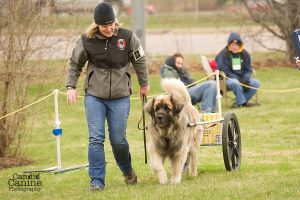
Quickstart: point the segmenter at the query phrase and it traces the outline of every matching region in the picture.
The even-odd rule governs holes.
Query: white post
[[[61,122],[59,121],[58,106],[58,97],[59,91],[60,90],[56,89],[52,92],[54,92],[54,96],[55,112],[55,119],[54,123],[55,129],[59,129],[59,126]],[[56,135],[57,149],[57,158],[58,168],[60,171],[61,167],[62,169],[61,164],[62,166],[61,161],[60,142],[60,135]]]
[[[220,92],[220,85],[219,74],[219,70],[216,70],[216,81],[217,95],[216,97],[218,105],[218,112],[220,115],[221,116],[222,116],[221,101],[222,96]]]

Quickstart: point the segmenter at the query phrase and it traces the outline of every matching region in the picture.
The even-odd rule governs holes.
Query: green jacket
[[[194,82],[194,81],[189,74],[186,68],[182,68],[181,73],[180,74],[177,70],[170,66],[166,64],[164,64],[161,66],[160,73],[162,78],[174,78],[179,79],[186,85],[188,85]]]
[[[172,67],[166,64],[163,64],[161,67],[161,77],[164,78],[173,78],[180,79],[180,78],[177,71]]]
[[[66,86],[76,87],[82,69],[88,60],[87,74],[84,86],[85,93],[94,96],[105,99],[110,99],[119,98],[131,95],[131,70],[130,63],[132,63],[137,75],[140,86],[148,86],[148,73],[144,53],[140,43],[136,36],[130,31],[119,27],[111,38],[106,38],[98,32],[94,38],[88,38],[84,33],[77,42],[70,59],[70,63],[68,71],[68,78]]]

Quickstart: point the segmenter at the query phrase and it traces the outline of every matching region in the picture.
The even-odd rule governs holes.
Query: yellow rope
[[[291,92],[300,91],[300,88],[296,88],[281,90],[273,90],[260,88],[256,88],[242,83],[238,83],[241,85],[248,88],[253,89],[260,91],[278,93],[286,93]],[[50,94],[34,102],[19,109],[15,111],[1,117],[0,116],[0,120],[14,114],[19,112],[40,102],[53,95],[53,92],[50,93]],[[210,75],[205,77],[191,84],[187,85],[187,87],[188,87],[192,86],[209,78],[215,75],[216,74],[212,74]],[[227,79],[231,79],[226,76],[227,75],[221,74],[220,74],[223,78]],[[140,99],[140,97],[132,97],[131,100],[136,100]],[[151,95],[147,97],[150,98],[152,98],[153,97],[157,95]],[[66,95],[66,93],[64,92],[58,92],[61,94]],[[79,95],[78,97],[83,98],[84,96]],[[161,94],[163,94],[162,92]]]
[[[194,82],[194,83],[187,85],[187,87],[193,86],[194,85],[205,80],[206,80],[211,77],[215,75],[213,74],[210,75],[205,77],[199,80]],[[132,97],[129,99],[134,100],[138,100],[141,98],[139,97]],[[148,96],[146,97],[151,98],[157,95],[158,94],[155,94],[153,95]],[[58,92],[61,94],[66,95],[66,93],[64,92]],[[83,98],[84,96],[79,95],[78,97]],[[160,93],[163,94],[165,93]]]
[[[199,80],[194,82],[191,84],[187,85],[187,87],[193,86],[194,85],[205,80],[206,80],[215,75],[216,74],[212,74],[210,75],[209,75]]]
[[[23,110],[34,105],[35,104],[36,104],[44,100],[54,94],[52,93],[54,92],[51,93],[48,95],[34,102],[19,109],[15,111],[1,117],[0,116],[0,120],[14,114]]]
[[[197,81],[193,82],[193,83],[186,86],[187,87],[193,86],[194,85],[198,83],[208,79],[213,76],[215,75],[213,74],[210,75],[205,77]],[[133,100],[137,100],[141,98],[139,97],[133,97],[129,99]],[[149,95],[151,96],[146,96],[149,98],[155,97],[157,95]],[[163,94],[165,93],[160,93]]]
[[[8,114],[1,117],[0,116],[0,120],[14,114],[19,112],[31,106],[32,106],[37,103],[44,100],[45,99],[51,96],[52,94],[53,96],[53,91],[52,93],[36,101],[13,112]],[[205,77],[187,86],[188,87],[189,87],[209,78],[210,77],[214,75],[210,75],[210,76]],[[138,100],[141,98],[139,97],[133,97],[129,99],[133,100]],[[157,95],[151,95],[149,96],[147,97],[149,98],[151,98]],[[65,92],[59,92],[60,94],[67,95]],[[78,97],[83,98],[84,96],[79,95]]]
[[[281,90],[273,90],[269,89],[257,88],[244,84],[239,82],[240,85],[245,87],[247,88],[254,89],[254,90],[267,92],[274,93],[285,93],[299,91],[300,89],[300,88],[296,88]],[[219,74],[222,76],[226,79],[231,79],[229,78],[224,74]]]

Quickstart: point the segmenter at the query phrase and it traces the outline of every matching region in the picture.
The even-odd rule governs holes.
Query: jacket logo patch
[[[133,57],[134,55],[135,60],[139,60],[141,58],[145,55],[143,49],[141,45],[138,49],[133,52]]]
[[[118,39],[117,43],[117,47],[118,46],[120,50],[124,50],[126,46],[126,40],[122,39]]]

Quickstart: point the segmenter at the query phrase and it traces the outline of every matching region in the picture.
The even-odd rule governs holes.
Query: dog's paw
[[[170,179],[170,183],[173,184],[179,184],[181,181],[181,177],[180,176],[178,177],[171,177]]]
[[[193,164],[194,163],[198,163],[195,161],[193,162],[192,162],[190,167],[189,174],[191,176],[195,176],[193,177],[198,176],[197,165]]]
[[[161,185],[164,185],[168,183],[168,181],[167,177],[162,177],[164,178],[160,178],[159,181]]]
[[[196,177],[197,175],[198,177],[198,172],[197,171],[193,172],[190,171],[190,176]]]

